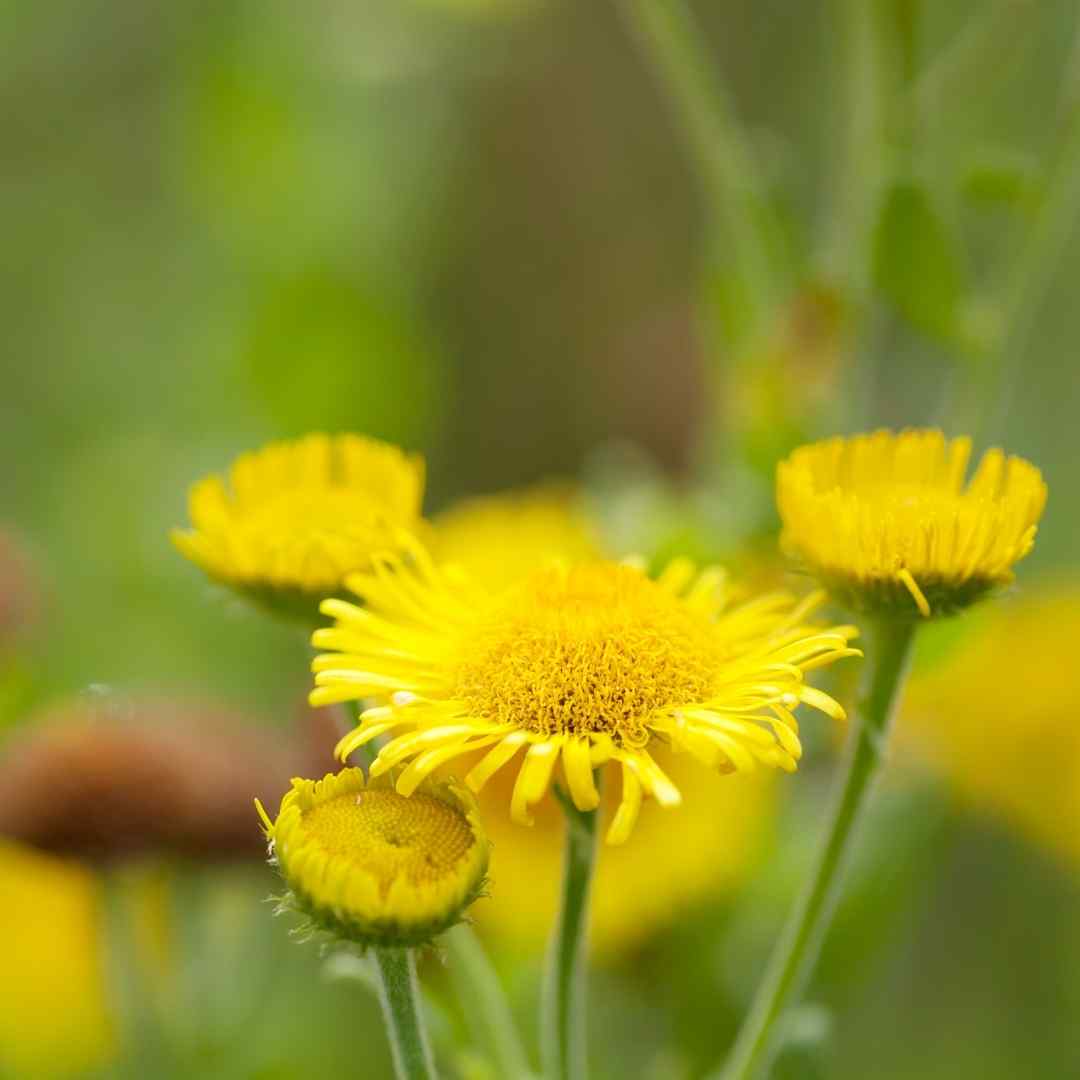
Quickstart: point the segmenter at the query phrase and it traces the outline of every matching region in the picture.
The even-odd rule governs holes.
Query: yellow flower
[[[848,438],[835,438],[799,448],[777,468],[777,501],[783,525],[783,545],[844,602],[856,610],[885,611],[907,616],[951,613],[1012,579],[1012,566],[1031,550],[1047,493],[1040,471],[1025,460],[994,449],[986,452],[969,483],[964,484],[972,442],[965,437],[948,440],[937,430],[909,430],[896,434],[884,430]]]
[[[315,926],[360,944],[397,946],[423,944],[459,920],[462,912],[480,893],[487,869],[488,847],[471,794],[454,781],[425,783],[409,800],[395,791],[390,776],[366,785],[361,769],[347,769],[318,781],[295,779],[273,822],[256,800],[273,856],[291,892],[292,904],[309,916]]]
[[[773,816],[776,791],[771,770],[719,782],[689,756],[657,750],[661,766],[679,788],[685,801],[672,810],[644,807],[634,834],[634,844],[615,848],[597,865],[591,890],[592,946],[603,954],[613,954],[641,942],[707,896],[737,887],[752,870]],[[578,493],[572,487],[547,483],[521,490],[464,500],[433,520],[432,539],[439,560],[461,566],[471,577],[499,589],[514,584],[554,559],[571,564],[601,557],[600,543],[586,516]],[[564,826],[562,814],[551,799],[534,808],[535,829],[519,830],[501,811],[513,792],[511,769],[496,774],[477,797],[491,842],[491,898],[475,910],[479,926],[513,948],[537,948],[546,940],[556,905]],[[604,812],[613,813],[618,805],[617,785],[608,785],[601,795]],[[771,572],[770,587],[781,576]]]
[[[220,476],[207,476],[193,487],[188,500],[193,529],[173,531],[172,538],[178,549],[212,577],[272,606],[312,614],[318,600],[339,590],[347,573],[368,568],[373,552],[395,546],[398,533],[419,527],[424,481],[424,462],[392,445],[356,435],[311,434],[295,441],[275,443],[240,456],[230,469],[228,483]]]
[[[1080,864],[1080,728],[1075,719],[1075,658],[1080,641],[1080,584],[1074,581],[1012,599],[987,615],[937,666],[912,678],[898,730],[903,744],[941,771],[965,801],[1011,824],[1022,833]]]
[[[397,780],[397,790],[407,796],[436,768],[483,747],[486,755],[467,773],[466,782],[475,791],[523,750],[524,756],[511,797],[511,817],[521,824],[531,823],[530,808],[544,797],[559,759],[569,795],[580,810],[593,810],[600,802],[593,769],[612,761],[622,766],[622,798],[607,837],[614,844],[628,838],[645,795],[668,807],[680,803],[680,792],[650,754],[650,743],[670,743],[722,772],[749,771],[761,764],[793,771],[801,752],[793,710],[802,701],[840,718],[840,705],[804,682],[804,671],[856,652],[848,647],[854,627],[812,627],[804,621],[821,596],[797,602],[785,594],[771,594],[727,611],[724,575],[715,569],[698,574],[687,560],[673,561],[656,582],[632,566],[607,562],[540,568],[509,589],[489,594],[452,568],[441,569],[414,543],[407,559],[386,555],[370,573],[353,575],[347,584],[364,600],[364,608],[335,598],[323,602],[321,610],[338,621],[312,636],[315,646],[333,650],[314,659],[313,706],[378,696],[388,703],[364,711],[360,725],[337,746],[342,758],[376,737],[396,731],[371,766],[375,776],[408,762]]]
[[[433,520],[433,550],[440,562],[460,565],[474,580],[483,581],[491,589],[500,589],[516,582],[538,566],[555,559],[571,564],[601,557],[599,542],[580,505],[580,498],[571,486],[543,484],[521,490],[463,500]]]
[[[91,872],[76,862],[41,854],[11,842],[0,841],[0,910],[10,932],[5,934],[0,972],[0,1074],[24,1077],[69,1076],[106,1065],[115,1052],[115,1034],[106,1007],[104,966],[100,938],[99,884]]]

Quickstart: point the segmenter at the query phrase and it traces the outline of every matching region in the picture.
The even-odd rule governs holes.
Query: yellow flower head
[[[438,568],[417,544],[408,559],[386,555],[370,573],[353,575],[347,585],[364,599],[364,608],[336,598],[324,601],[321,611],[336,618],[336,626],[315,631],[313,644],[333,651],[316,657],[313,705],[380,696],[388,703],[369,709],[337,748],[343,758],[374,738],[395,731],[371,767],[376,776],[407,762],[396,789],[407,796],[434,770],[461,755],[487,749],[465,778],[475,791],[523,750],[524,756],[511,797],[511,816],[521,824],[531,823],[530,808],[544,796],[560,759],[567,790],[579,810],[593,810],[600,800],[592,770],[610,761],[622,765],[622,799],[608,832],[608,842],[623,842],[631,832],[644,794],[669,807],[680,802],[680,792],[649,753],[653,741],[667,742],[723,772],[749,771],[761,764],[793,771],[801,752],[793,709],[803,701],[839,718],[841,706],[804,682],[804,671],[850,654],[854,627],[814,627],[804,622],[820,596],[798,603],[785,594],[767,595],[728,612],[723,573],[711,569],[699,574],[685,559],[673,562],[656,582],[628,565],[606,562],[540,568],[505,590],[488,594],[452,568]]]
[[[194,485],[189,496],[190,530],[175,530],[171,536],[178,549],[215,579],[275,606],[311,615],[319,598],[338,591],[347,573],[367,568],[373,552],[395,546],[398,533],[418,528],[424,483],[424,461],[389,444],[352,434],[312,434],[295,441],[278,442],[240,456],[231,467],[228,480],[213,474]]]
[[[292,904],[307,915],[315,926],[358,944],[397,946],[424,944],[456,922],[481,891],[488,864],[488,847],[471,794],[455,782],[428,782],[407,799],[394,790],[392,776],[365,784],[362,770],[351,768],[315,781],[295,778],[273,823],[257,801],[273,857],[290,889]]]
[[[932,669],[914,674],[898,724],[902,743],[941,772],[964,801],[1010,825],[1080,866],[1080,728],[1075,719],[1075,659],[1080,640],[1080,581],[1045,586],[994,608]]]
[[[719,783],[690,756],[660,748],[652,752],[683,795],[683,804],[668,810],[645,806],[634,831],[634,844],[613,848],[597,867],[591,891],[591,943],[601,954],[614,955],[644,940],[706,897],[737,887],[752,870],[771,823],[776,800],[772,769]],[[439,561],[454,564],[494,591],[514,584],[555,560],[571,564],[602,558],[599,536],[586,515],[580,493],[571,485],[544,483],[533,487],[463,500],[433,519],[431,537]],[[534,807],[535,828],[522,831],[502,812],[515,786],[510,768],[497,773],[477,796],[491,844],[492,897],[475,912],[479,926],[511,947],[530,949],[546,941],[557,896],[564,826],[562,813],[551,799]],[[619,802],[617,784],[601,792],[601,810],[614,814]],[[474,762],[464,756],[459,765],[465,772]]]
[[[909,616],[946,614],[967,606],[993,588],[1012,580],[1012,566],[1030,551],[1048,492],[1038,469],[1025,460],[994,449],[986,452],[969,482],[964,484],[972,442],[965,437],[948,440],[937,430],[908,430],[897,434],[884,430],[848,438],[835,438],[799,448],[777,468],[777,497],[785,547],[851,608]]]
[[[600,558],[599,542],[580,505],[580,499],[572,487],[553,484],[543,484],[522,490],[464,500],[436,517],[433,522],[433,549],[440,562],[455,564],[491,589],[500,589],[519,580],[537,567],[555,558],[571,563]]]

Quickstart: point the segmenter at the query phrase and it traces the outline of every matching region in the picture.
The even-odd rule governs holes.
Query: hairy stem
[[[437,1075],[428,1043],[421,1013],[414,953],[412,949],[383,947],[374,950],[379,976],[379,995],[398,1080],[435,1080]]]
[[[547,1080],[583,1080],[587,1075],[587,1061],[585,1027],[586,987],[586,947],[591,880],[595,861],[597,822],[597,811],[584,812],[576,810],[568,800],[563,800],[566,822],[561,905],[548,953],[541,1006],[541,1043],[544,1072]]]
[[[785,1011],[795,1003],[813,967],[841,890],[843,872],[874,780],[881,767],[889,729],[909,661],[916,622],[880,620],[871,626],[867,668],[857,716],[853,720],[849,757],[843,784],[833,809],[817,865],[784,930],[738,1036],[727,1065],[719,1075],[722,1080],[749,1080],[764,1073],[777,1049]]]

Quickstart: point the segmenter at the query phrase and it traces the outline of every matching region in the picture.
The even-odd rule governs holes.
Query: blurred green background
[[[214,589],[170,547],[167,530],[185,521],[188,484],[262,441],[317,430],[357,430],[424,451],[429,461],[428,509],[553,475],[581,480],[619,547],[713,555],[772,544],[771,474],[777,459],[801,439],[880,425],[937,424],[1030,457],[1047,474],[1051,503],[1036,550],[1019,574],[1025,588],[1075,578],[1080,468],[1076,210],[1080,197],[1080,54],[1075,1],[698,3],[691,48],[653,52],[672,6],[590,0],[369,0],[364,4],[255,2],[173,4],[93,0],[77,4],[4,4],[0,88],[4,116],[0,216],[4,234],[0,524],[20,555],[8,589],[24,597],[22,625],[0,645],[0,739],[21,735],[56,702],[137,695],[217,702],[262,719],[268,741],[297,721],[307,686],[303,639]],[[1080,1075],[1080,889],[1073,864],[953,798],[946,778],[904,766],[882,795],[822,968],[778,1077],[1062,1077]],[[259,899],[274,888],[270,873],[245,866],[179,873],[198,900],[181,905],[151,1067],[121,1044],[87,1076],[389,1076],[375,1000],[362,981],[295,944]],[[813,844],[836,754],[822,731],[807,770],[786,784],[775,846],[741,893],[717,898],[598,972],[593,983],[595,1075],[694,1078],[722,1056]],[[530,1030],[538,959],[505,954],[498,961]],[[0,1066],[19,1078],[63,1072],[65,1060],[0,1048]],[[714,80],[724,106],[701,116],[678,108],[681,92]],[[925,638],[923,664],[936,664],[970,628],[949,623]],[[63,971],[66,955],[44,941],[42,965]],[[461,1022],[447,998],[435,1029]]]

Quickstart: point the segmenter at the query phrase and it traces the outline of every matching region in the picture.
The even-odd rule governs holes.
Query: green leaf
[[[1041,196],[1040,179],[1036,165],[1029,156],[1005,151],[982,151],[962,175],[959,188],[966,201],[977,207],[1000,207],[1030,213],[1037,209]]]
[[[958,336],[958,311],[964,294],[964,273],[960,248],[923,188],[911,182],[895,183],[886,195],[873,237],[873,278],[876,289],[893,308],[917,329],[930,336],[955,344]]]

